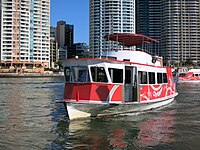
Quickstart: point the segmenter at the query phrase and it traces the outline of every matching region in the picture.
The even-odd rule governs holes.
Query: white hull
[[[200,83],[200,80],[179,80],[178,83]]]
[[[162,106],[164,106],[172,102],[173,102],[174,98],[179,94],[177,93],[175,93],[175,94],[169,97],[164,100],[157,101],[151,102],[135,102],[120,104],[102,104],[84,103],[66,103],[67,105],[67,109],[68,115],[70,120],[81,118],[94,117],[103,117],[116,115],[130,113],[134,113],[146,111],[158,108]]]

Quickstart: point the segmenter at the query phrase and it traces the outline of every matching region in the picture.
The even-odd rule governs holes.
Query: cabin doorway
[[[126,66],[125,69],[125,102],[133,102],[138,100],[137,97],[138,90],[137,89],[137,68],[135,67]]]

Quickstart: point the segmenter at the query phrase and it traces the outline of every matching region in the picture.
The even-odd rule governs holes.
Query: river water
[[[174,102],[166,107],[148,112],[137,114],[129,114],[122,116],[100,119],[95,118],[69,122],[65,114],[65,110],[62,104],[55,103],[55,99],[62,99],[64,90],[64,81],[62,77],[52,77],[48,78],[0,78],[0,149],[5,150],[38,150],[59,149],[102,150],[123,150],[164,149],[190,150],[200,149],[200,84],[186,84],[182,83],[177,85],[177,90],[179,94]]]

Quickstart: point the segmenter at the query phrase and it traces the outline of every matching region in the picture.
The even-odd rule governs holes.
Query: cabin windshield
[[[65,67],[65,78],[66,82],[88,82],[90,81],[89,77],[88,68],[84,66],[73,66],[71,67]]]
[[[107,76],[106,75],[105,68],[103,67],[92,66],[91,68],[90,66],[90,69],[92,77],[92,81],[95,82],[108,82]]]

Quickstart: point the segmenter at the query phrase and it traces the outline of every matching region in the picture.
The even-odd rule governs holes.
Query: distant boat
[[[173,69],[169,67],[164,67],[162,64],[162,58],[157,56],[152,56],[146,52],[140,51],[121,50],[117,51],[110,51],[104,52],[101,58],[74,58],[63,61],[65,81],[64,100],[56,101],[64,104],[70,120],[79,118],[92,117],[102,117],[137,112],[141,112],[154,109],[171,103],[178,94],[176,91],[176,85],[174,82],[172,72]],[[108,40],[117,41],[125,46],[129,46],[142,45],[142,43],[158,42],[158,41],[144,35],[136,34],[118,33],[120,34],[111,34],[104,37]]]
[[[195,83],[199,83],[200,81],[200,69],[189,69],[191,70],[185,69],[186,70],[179,69],[179,77],[178,82],[181,83],[186,82]]]

